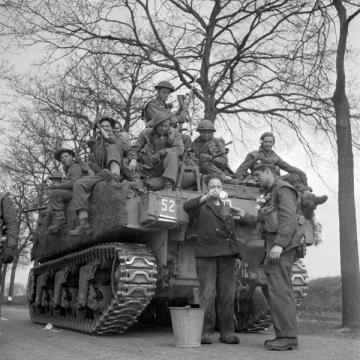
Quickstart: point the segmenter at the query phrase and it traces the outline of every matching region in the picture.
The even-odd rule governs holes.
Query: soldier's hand
[[[7,264],[12,262],[16,254],[16,249],[12,247],[8,247],[7,245],[4,245],[2,249],[2,254],[0,255],[1,259],[4,264]]]
[[[278,245],[274,245],[271,249],[268,255],[269,259],[271,263],[277,263],[279,261],[281,254],[283,250],[283,248],[282,247]]]
[[[208,154],[201,154],[200,157],[200,161],[201,161],[203,162],[212,160],[212,156]]]
[[[131,172],[135,172],[138,166],[137,161],[136,159],[132,159],[129,164],[129,169]]]

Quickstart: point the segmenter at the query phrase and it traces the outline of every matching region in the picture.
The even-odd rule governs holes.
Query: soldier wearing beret
[[[129,154],[129,169],[132,173],[138,170],[143,178],[147,178],[144,182],[153,190],[164,188],[168,190],[173,189],[177,176],[179,164],[179,159],[183,154],[184,146],[180,134],[178,131],[170,127],[170,120],[172,113],[168,111],[166,112],[158,112],[153,118],[151,122],[151,128],[147,128],[141,132],[136,142],[133,146]]]
[[[17,218],[17,213],[15,208],[12,202],[9,197],[7,193],[0,193],[0,226],[1,236],[6,235],[6,242],[2,245],[0,245],[0,264],[3,263],[7,264],[12,262],[16,254],[18,241],[19,230],[19,226]]]
[[[291,165],[286,162],[274,151],[272,149],[275,143],[275,137],[273,133],[269,132],[264,132],[260,138],[260,145],[259,149],[248,153],[244,161],[238,168],[236,172],[236,177],[242,181],[252,177],[254,173],[254,167],[257,159],[261,158],[265,159],[272,164],[278,169],[286,171],[288,174],[281,177],[284,180],[292,184],[301,194],[304,205],[315,208],[318,205],[322,204],[327,200],[327,196],[316,196],[312,193],[312,189],[308,185],[306,174],[298,168]],[[251,175],[247,172],[250,168]]]
[[[265,158],[258,158],[254,165],[254,175],[262,188],[262,193],[258,218],[259,224],[259,230],[265,240],[265,252],[264,269],[267,279],[267,285],[270,308],[276,336],[274,340],[266,340],[264,346],[270,350],[285,350],[294,349],[298,346],[297,331],[296,304],[292,287],[291,276],[292,267],[297,258],[296,248],[301,244],[303,234],[298,231],[299,218],[297,214],[298,200],[298,193],[290,184],[278,178],[275,172],[275,166]]]
[[[60,229],[66,223],[64,211],[64,204],[70,202],[73,196],[73,184],[83,176],[81,165],[75,161],[75,154],[73,150],[66,148],[60,148],[55,151],[54,158],[62,164],[65,175],[65,181],[62,181],[62,174],[58,172],[54,172],[48,177],[53,181],[50,185],[49,202],[49,207],[51,222],[48,229],[50,233],[57,233]]]

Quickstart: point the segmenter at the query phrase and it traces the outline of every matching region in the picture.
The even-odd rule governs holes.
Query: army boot
[[[54,234],[58,232],[66,223],[65,216],[63,211],[54,211],[53,214],[52,218],[52,222],[48,228],[48,232],[52,234]]]
[[[296,349],[298,345],[298,341],[296,337],[285,337],[283,338],[278,338],[271,340],[265,341],[264,345],[267,350],[283,351]]]
[[[234,334],[235,333],[229,332],[231,333],[221,334],[220,339],[219,337],[220,342],[228,344],[238,344],[240,341],[239,337]]]
[[[69,232],[69,235],[73,236],[77,236],[80,235],[84,233],[89,234],[92,232],[92,228],[90,222],[89,224],[88,218],[83,218],[85,219],[80,219],[79,224],[77,227]]]

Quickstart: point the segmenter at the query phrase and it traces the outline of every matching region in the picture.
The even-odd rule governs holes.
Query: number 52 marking
[[[176,200],[163,198],[161,201],[161,210],[165,212],[175,212],[175,201]]]

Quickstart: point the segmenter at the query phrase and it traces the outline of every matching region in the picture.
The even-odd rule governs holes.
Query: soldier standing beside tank
[[[220,341],[229,344],[239,344],[239,339],[234,333],[234,308],[235,286],[235,269],[236,257],[241,253],[242,243],[236,237],[232,209],[219,200],[222,189],[222,183],[218,175],[208,175],[205,180],[208,190],[206,194],[186,201],[183,206],[196,228],[196,242],[195,247],[196,265],[200,288],[200,304],[205,310],[202,340],[202,344],[211,344],[217,317],[219,323]],[[244,210],[236,209],[240,216],[245,216]]]
[[[201,134],[194,140],[189,149],[188,152],[190,158],[199,164],[200,173],[218,175],[223,182],[231,180],[232,171],[229,167],[227,156],[227,151],[225,147],[225,143],[223,139],[214,137],[215,130],[214,125],[210,120],[202,120],[199,124],[196,130]]]
[[[69,235],[80,235],[83,231],[88,233],[92,231],[88,218],[89,199],[92,191],[96,184],[103,179],[120,181],[120,175],[122,163],[122,150],[121,143],[115,139],[113,132],[115,121],[109,117],[102,117],[94,123],[94,130],[99,136],[95,139],[90,141],[89,144],[91,151],[91,157],[90,168],[95,172],[76,181],[73,186],[73,201],[74,207],[79,219],[79,224],[75,229],[70,231]]]
[[[73,150],[65,148],[60,148],[54,152],[54,158],[62,164],[65,175],[65,182],[59,181],[50,184],[49,203],[49,207],[51,219],[51,222],[48,228],[50,233],[57,233],[62,226],[66,224],[64,209],[64,204],[71,201],[73,194],[73,184],[83,176],[81,165],[75,162],[75,154]]]
[[[183,154],[184,149],[180,134],[178,131],[170,127],[170,119],[173,113],[164,111],[156,113],[151,122],[152,128],[146,128],[140,134],[136,142],[133,146],[129,154],[130,163],[129,164],[129,171],[134,172],[138,169],[142,177],[148,177],[144,182],[153,190],[158,190],[162,188],[169,190],[173,189],[177,178],[179,163],[179,159]]]
[[[298,193],[290,184],[278,178],[275,173],[275,166],[264,159],[259,158],[254,165],[254,176],[263,189],[262,201],[259,212],[259,230],[265,240],[265,252],[264,269],[267,279],[268,296],[276,338],[272,340],[265,340],[264,347],[269,350],[285,350],[294,349],[298,346],[297,331],[296,304],[292,287],[291,277],[292,267],[297,258],[296,249],[301,243],[302,239],[297,230],[298,224],[297,208],[298,204]]]
[[[17,251],[18,240],[19,232],[19,225],[17,219],[17,213],[14,207],[12,202],[9,197],[7,193],[0,193],[0,226],[1,236],[6,236],[6,241],[4,244],[0,244],[0,265],[10,263],[12,262]],[[1,273],[1,267],[0,269],[0,275]]]

